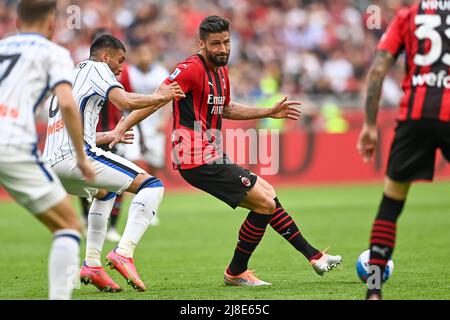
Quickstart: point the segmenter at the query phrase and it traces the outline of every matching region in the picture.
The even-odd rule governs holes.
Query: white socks
[[[86,252],[85,261],[87,266],[93,267],[97,267],[101,266],[101,254],[105,239],[106,236],[108,220],[116,198],[115,194],[111,193],[103,200],[94,199],[91,206],[88,217],[88,225],[86,245]]]
[[[142,189],[137,193],[130,206],[126,227],[121,239],[116,250],[116,253],[122,256],[132,258],[136,246],[144,234],[156,212],[162,199],[164,192],[164,187],[147,187]]]
[[[50,252],[48,268],[49,282],[49,300],[67,300],[71,299],[73,289],[75,282],[79,276],[79,249],[80,235],[76,230],[68,229],[63,229],[54,233],[54,238]]]

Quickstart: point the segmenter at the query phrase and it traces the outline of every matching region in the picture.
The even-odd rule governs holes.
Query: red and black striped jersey
[[[404,50],[405,54],[406,73],[402,85],[404,95],[400,103],[400,109],[398,120],[403,121],[409,119],[415,120],[426,119],[438,119],[442,121],[450,121],[450,7],[450,0],[423,0],[419,4],[400,10],[378,44],[378,50],[388,51],[396,57]]]
[[[216,71],[209,69],[203,57],[198,54],[190,57],[178,64],[174,71],[163,83],[168,84],[176,81],[186,94],[185,98],[173,102],[172,160],[176,169],[190,169],[220,158],[223,154],[221,136],[223,107],[230,103],[230,86],[227,67],[219,67]]]

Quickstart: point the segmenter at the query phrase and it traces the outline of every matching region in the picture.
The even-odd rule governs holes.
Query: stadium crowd
[[[197,27],[202,18],[211,13],[226,16],[232,20],[232,54],[230,58],[230,75],[233,83],[232,94],[235,98],[256,101],[280,92],[296,97],[326,95],[354,100],[361,107],[363,89],[368,68],[373,57],[377,41],[398,9],[404,4],[405,0],[382,1],[348,0],[152,0],[140,0],[60,0],[58,30],[55,40],[70,50],[76,62],[88,58],[90,41],[97,30],[104,28],[128,44],[128,59],[133,62],[133,48],[144,42],[149,42],[164,64],[170,69],[180,60],[195,52]],[[401,58],[398,66],[385,81],[383,105],[395,107],[401,95],[400,85],[402,70]],[[0,39],[15,31],[14,0],[1,0],[0,5]],[[380,9],[380,27],[372,30],[367,27],[368,19],[374,19],[366,9],[375,3]]]

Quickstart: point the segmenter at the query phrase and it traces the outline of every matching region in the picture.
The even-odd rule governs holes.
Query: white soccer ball
[[[365,283],[366,283],[367,279],[370,275],[369,274],[369,268],[370,250],[366,250],[360,254],[356,262],[356,268],[357,274],[361,281]],[[389,279],[393,272],[394,268],[394,264],[391,258],[388,262],[384,271],[383,280],[383,282],[385,282]]]

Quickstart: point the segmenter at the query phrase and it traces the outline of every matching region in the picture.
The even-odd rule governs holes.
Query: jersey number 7
[[[0,84],[10,73],[17,62],[21,55],[19,54],[15,54],[13,55],[0,55]]]

